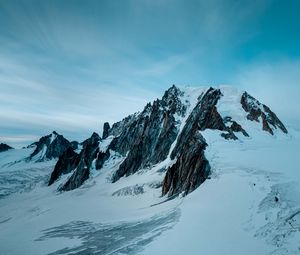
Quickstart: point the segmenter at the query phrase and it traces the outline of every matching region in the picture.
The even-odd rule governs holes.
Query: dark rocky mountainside
[[[74,169],[75,169],[79,162],[79,155],[75,152],[74,152],[73,148],[69,147],[60,155],[58,162],[57,162],[53,171],[50,178],[48,185],[50,185],[54,183],[62,174],[66,174],[70,172]]]
[[[128,151],[127,156],[116,172],[113,177],[113,183],[124,176],[127,176],[134,173],[140,169],[160,162],[166,158],[168,154],[172,144],[175,140],[179,131],[175,115],[184,116],[186,112],[186,107],[179,98],[182,93],[179,89],[173,86],[165,93],[161,100],[154,101],[152,105],[148,104],[144,109],[142,113],[137,116],[135,120],[131,122],[128,128],[123,129],[119,136],[116,139],[115,151],[116,151],[125,156]]]
[[[64,152],[64,151],[70,147],[73,148],[76,146],[74,143],[71,143],[61,135],[54,131],[50,134],[41,138],[36,142],[31,145],[32,146],[36,146],[35,149],[29,157],[30,160],[34,160],[38,161],[49,160],[60,157]]]
[[[4,143],[0,143],[0,152],[3,152],[9,150],[14,148]]]
[[[146,105],[143,111],[129,116],[111,126],[107,123],[104,124],[102,138],[96,133],[82,143],[81,153],[76,153],[72,147],[66,143],[65,150],[60,144],[59,159],[49,181],[50,186],[63,174],[72,173],[70,178],[58,188],[63,191],[67,191],[80,187],[90,176],[91,169],[100,170],[115,152],[123,158],[117,169],[112,175],[111,182],[117,182],[120,178],[131,175],[142,169],[149,169],[154,166],[165,162],[164,168],[159,170],[166,172],[162,182],[162,194],[171,197],[181,194],[185,195],[193,191],[207,179],[210,173],[210,165],[205,156],[205,150],[208,145],[203,137],[202,132],[208,129],[217,130],[223,139],[232,140],[237,140],[241,137],[248,137],[249,135],[242,123],[233,117],[218,111],[218,104],[223,96],[221,89],[209,88],[194,96],[195,100],[191,102],[190,96],[185,90],[181,90],[174,85],[164,93],[162,98]],[[240,107],[247,115],[247,121],[262,122],[262,129],[272,134],[276,128],[287,134],[286,129],[282,123],[270,109],[245,92],[240,98]],[[100,146],[107,144],[106,148]]]
[[[271,111],[269,107],[263,104],[262,104],[257,100],[246,92],[244,92],[241,99],[241,103],[244,110],[248,113],[247,117],[249,120],[259,122],[260,117],[262,120],[262,125],[263,129],[273,135],[273,129],[270,127],[272,126],[275,128],[279,128],[282,132],[287,133],[288,133],[287,129],[285,127],[275,114]]]
[[[79,155],[75,155],[71,158],[71,162],[74,162],[73,166],[76,166],[75,170],[71,176],[68,180],[60,189],[65,191],[70,190],[77,188],[82,185],[85,180],[89,178],[90,170],[90,169],[92,162],[96,157],[99,151],[99,147],[100,137],[97,133],[93,133],[93,135],[88,139],[83,142],[83,147]],[[60,160],[65,160],[65,158],[61,157],[58,162],[59,164]],[[73,170],[75,168],[69,168],[69,170]],[[62,171],[65,168],[61,168]]]

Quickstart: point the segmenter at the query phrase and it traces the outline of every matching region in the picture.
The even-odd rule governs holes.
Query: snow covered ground
[[[6,185],[11,188],[11,193],[5,193],[0,200],[0,240],[1,254],[67,254],[71,252],[81,254],[117,254],[121,253],[130,254],[141,251],[145,244],[149,243],[163,231],[172,227],[179,220],[180,212],[177,206],[181,202],[180,198],[169,203],[160,203],[166,199],[160,197],[160,188],[156,187],[158,176],[162,179],[163,173],[152,174],[149,172],[132,176],[125,178],[114,184],[110,183],[109,178],[112,172],[123,159],[118,156],[112,157],[105,169],[96,173],[82,188],[69,192],[60,193],[56,191],[58,186],[69,176],[64,176],[58,183],[48,188],[46,182],[56,162],[50,161],[35,163],[23,161],[18,162],[17,158],[25,159],[32,151],[27,150],[12,150],[1,154],[1,174],[6,176],[2,183],[8,183],[17,176],[21,180],[15,185]],[[141,192],[133,192],[134,188],[138,187],[141,182]],[[27,190],[27,186],[33,187]],[[26,172],[21,175],[22,171]]]
[[[230,142],[220,139],[217,131],[205,131],[204,135],[210,145],[206,154],[213,168],[213,173],[211,179],[202,184],[197,190],[184,198],[180,207],[181,215],[179,221],[171,230],[164,233],[157,239],[146,247],[144,254],[227,254],[300,254],[300,176],[299,167],[300,163],[299,152],[300,144],[299,133],[292,131],[289,136],[277,134],[276,137],[256,131],[251,134],[254,138],[243,139],[237,142]]]
[[[274,137],[266,133],[253,129],[252,137],[237,141],[227,141],[220,138],[218,131],[204,131],[204,135],[210,145],[207,149],[206,154],[213,168],[212,176],[195,191],[187,196],[162,203],[166,199],[160,197],[160,188],[156,188],[164,173],[148,170],[142,171],[138,174],[122,179],[118,183],[111,184],[108,179],[112,171],[122,160],[117,154],[104,169],[100,171],[80,189],[74,191],[62,193],[57,192],[58,183],[52,187],[47,187],[46,183],[55,161],[32,163],[16,160],[30,155],[31,149],[9,151],[1,154],[1,164],[0,239],[1,254],[168,254],[257,254],[300,254],[300,177],[299,170],[300,160],[299,156],[300,134],[294,131],[288,136],[278,134]],[[6,187],[7,180],[12,180]]]
[[[217,106],[219,112],[223,117],[230,116],[241,125],[248,133],[250,137],[239,136],[239,141],[228,141],[220,138],[220,132],[209,130],[202,132],[208,144],[206,155],[212,167],[211,179],[207,180],[194,192],[183,198],[180,207],[181,215],[177,224],[170,230],[165,232],[146,247],[143,254],[203,254],[208,255],[225,254],[300,254],[300,159],[299,155],[300,143],[300,132],[289,128],[288,136],[276,129],[273,136],[261,130],[261,123],[248,121],[245,112],[240,104],[240,91],[230,87],[221,87],[223,95]]]

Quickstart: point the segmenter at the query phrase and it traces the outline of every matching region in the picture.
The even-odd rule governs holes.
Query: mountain
[[[1,254],[134,254],[167,254],[180,255],[184,253],[193,255],[202,254],[260,254],[264,255],[299,254],[300,232],[300,184],[299,159],[300,132],[285,123],[268,107],[248,93],[227,86],[193,88],[172,86],[160,98],[146,105],[142,111],[133,114],[116,123],[104,123],[102,135],[95,132],[83,142],[66,142],[56,133],[48,135],[27,148],[10,150],[0,154],[0,238]],[[281,108],[279,102],[271,107]],[[57,145],[53,144],[58,137]],[[33,153],[32,160],[28,160]]]
[[[4,143],[0,143],[0,152],[3,152],[8,150],[13,149],[12,147]]]
[[[56,158],[57,158],[62,155],[62,154],[66,149],[70,147],[73,148],[77,148],[77,146],[76,142],[71,143],[65,138],[61,135],[59,134],[55,131],[54,131],[50,134],[42,137],[36,142],[29,146],[30,147],[35,147],[35,150],[30,154],[29,159],[30,160],[41,161],[46,160],[50,160]]]
[[[246,92],[234,94],[219,88],[213,88],[190,90],[182,90],[174,85],[164,93],[162,98],[146,105],[142,112],[133,114],[114,124],[110,127],[109,123],[104,123],[102,139],[96,132],[83,143],[83,147],[79,155],[70,149],[61,154],[49,181],[49,185],[53,184],[61,175],[74,171],[65,184],[58,189],[65,191],[71,190],[79,187],[88,179],[93,168],[100,170],[109,159],[112,152],[123,157],[123,161],[112,176],[111,181],[116,183],[120,178],[134,174],[142,169],[150,168],[157,164],[161,164],[161,169],[165,169],[165,177],[162,183],[162,196],[174,197],[180,194],[186,195],[194,190],[210,176],[210,165],[205,156],[206,141],[201,132],[208,129],[221,131],[221,137],[227,140],[238,140],[240,136],[249,137],[247,130],[247,121],[255,121],[265,131],[273,135],[275,131],[289,132],[271,109],[257,100]],[[232,96],[237,97],[231,100],[239,104],[230,105],[240,111],[237,116],[229,112],[220,111],[217,106],[224,104]]]

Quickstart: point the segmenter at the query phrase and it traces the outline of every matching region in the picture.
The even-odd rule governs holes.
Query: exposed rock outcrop
[[[110,126],[108,122],[105,122],[103,126],[103,132],[102,139],[106,139],[109,135]]]
[[[13,149],[14,148],[4,143],[0,143],[0,152],[2,152]]]
[[[89,178],[90,170],[93,160],[96,159],[97,155],[99,151],[99,143],[101,139],[99,135],[97,133],[93,133],[91,137],[83,142],[82,144],[83,148],[78,156],[77,156],[73,154],[71,158],[71,161],[75,163],[74,164],[70,164],[75,170],[71,177],[68,180],[60,189],[60,190],[65,191],[72,190],[79,187]],[[60,175],[63,174],[63,171],[60,171]],[[57,164],[59,163],[58,161]]]
[[[225,132],[221,135],[226,139],[238,139],[233,132],[241,132],[246,136],[248,136],[247,132],[235,121],[228,117],[223,119],[217,110],[216,106],[222,95],[221,91],[219,89],[209,88],[205,93],[199,96],[198,102],[189,116],[183,129],[178,138],[174,149],[171,153],[171,159],[176,159],[176,163],[167,169],[167,172],[163,184],[162,194],[164,195],[173,196],[183,192],[184,195],[190,193],[201,184],[208,176],[210,171],[210,167],[209,163],[205,157],[204,152],[206,145],[205,139],[203,137],[199,132],[207,129],[216,129]],[[228,122],[230,122],[231,126],[228,126]]]
[[[87,163],[84,158],[81,158],[79,163],[76,169],[72,175],[67,181],[60,189],[62,191],[67,191],[75,189],[81,186],[89,177],[90,171],[88,166]]]
[[[59,158],[62,154],[67,148],[72,147],[72,144],[66,139],[63,136],[58,134],[57,132],[53,131],[53,133],[49,135],[42,137],[39,141],[35,143],[36,147],[32,154],[28,157],[31,161],[33,159],[39,161],[46,160],[50,160],[54,158]]]
[[[225,126],[226,124],[226,130],[227,132],[221,134],[222,137],[228,140],[230,139],[232,140],[236,140],[238,139],[234,132],[241,132],[245,137],[249,137],[249,135],[242,127],[242,126],[235,121],[230,117],[226,117],[223,119]]]
[[[204,155],[204,151],[206,147],[206,144],[204,139],[199,132],[195,132],[185,143],[182,148],[182,151],[179,156],[175,163],[167,171],[163,183],[162,191],[162,195],[168,194],[169,197],[175,196],[183,192],[183,196],[193,191],[199,186],[206,180],[210,173],[210,166],[207,160]]]
[[[77,150],[79,147],[80,143],[76,141],[72,141],[71,143],[71,147],[75,150]]]
[[[247,118],[252,121],[255,121],[260,122],[260,118],[262,121],[262,128],[263,130],[268,132],[273,135],[273,130],[279,128],[283,133],[288,133],[287,129],[286,128],[283,124],[278,118],[275,113],[271,111],[269,107],[263,104],[262,104],[257,100],[246,92],[244,92],[241,98],[241,104],[244,110],[248,113]]]
[[[98,152],[95,164],[95,166],[97,170],[101,169],[106,161],[107,160],[109,159],[110,155],[109,149],[107,150],[105,151],[107,152],[102,152],[100,151]]]
[[[115,150],[124,155],[129,150],[127,157],[113,176],[112,181],[114,182],[124,176],[127,176],[134,173],[140,169],[140,168],[147,167],[152,164],[155,164],[165,159],[169,151],[172,144],[176,138],[178,131],[177,124],[174,115],[177,114],[183,116],[186,111],[186,106],[181,102],[180,97],[182,93],[177,87],[173,86],[168,90],[167,90],[161,100],[157,99],[152,104],[147,104],[142,113],[135,117],[135,120],[119,135]]]
[[[177,140],[177,142],[171,154],[171,159],[176,159],[176,163],[167,169],[167,172],[163,184],[162,195],[174,196],[182,192],[187,194],[199,186],[208,176],[210,168],[209,164],[204,155],[204,151],[206,147],[206,143],[199,131],[207,128],[214,129],[225,130],[226,128],[221,117],[216,110],[216,105],[221,95],[221,91],[210,88],[204,95],[200,95],[197,103],[187,120],[185,125]]]
[[[48,183],[49,186],[55,182],[61,175],[69,173],[76,168],[79,163],[80,158],[78,154],[74,152],[73,148],[69,147],[70,148],[67,148],[59,158],[51,175],[50,179]]]

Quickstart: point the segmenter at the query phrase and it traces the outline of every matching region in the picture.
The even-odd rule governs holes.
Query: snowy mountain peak
[[[130,176],[143,169],[150,169],[154,166],[160,165],[160,169],[164,169],[165,176],[162,182],[162,195],[175,196],[181,193],[186,194],[190,193],[206,180],[210,173],[210,165],[205,156],[206,141],[202,134],[206,130],[214,130],[219,133],[220,139],[233,140],[246,139],[253,134],[253,128],[261,131],[263,130],[273,134],[273,130],[278,128],[285,133],[288,131],[273,112],[267,107],[245,92],[241,92],[234,88],[226,86],[194,88],[190,87],[180,88],[174,85],[163,94],[162,98],[147,104],[142,112],[133,114],[112,125],[105,123],[103,129],[103,140],[97,133],[93,133],[91,137],[82,143],[83,147],[79,154],[68,151],[60,157],[53,173],[54,178],[49,181],[49,186],[53,183],[62,175],[74,171],[72,175],[60,189],[69,190],[79,187],[91,176],[90,171],[102,169],[115,155],[119,155],[122,159],[117,169],[110,174],[112,183],[119,181],[123,177]]]
[[[182,92],[188,100],[192,97],[198,100],[201,95],[205,92],[212,89],[220,91],[221,95],[216,105],[217,111],[223,119],[227,120],[230,118],[234,120],[240,124],[250,134],[254,126],[252,122],[260,123],[260,125],[256,125],[256,129],[258,127],[263,130],[268,132],[273,135],[276,130],[278,129],[284,133],[288,133],[287,129],[272,110],[267,106],[263,104],[256,99],[245,91],[241,91],[234,87],[230,86],[221,85],[214,88],[210,87],[203,87],[197,88],[189,87],[181,88]]]
[[[263,104],[262,104],[257,100],[246,92],[244,92],[241,98],[241,103],[244,110],[248,113],[247,115],[247,119],[252,120],[250,121],[262,122],[262,128],[266,131],[273,135],[274,133],[274,129],[280,128],[279,129],[284,133],[288,133],[287,129],[285,127],[281,121],[278,118],[275,113],[272,112],[269,107]]]
[[[33,144],[36,146],[35,149],[29,157],[30,161],[31,160],[37,161],[50,160],[54,158],[58,158],[68,147],[72,147],[72,144],[66,139],[55,131],[54,131],[50,134],[42,137],[36,142]]]
[[[184,250],[191,254],[242,254],[246,250],[251,254],[299,254],[300,198],[299,161],[298,152],[300,135],[293,137],[293,129],[288,136],[284,125],[269,108],[245,92],[227,86],[194,88],[180,88],[173,85],[162,97],[147,105],[141,112],[135,113],[112,125],[104,124],[102,137],[95,132],[82,143],[68,141],[56,132],[43,137],[32,147],[0,153],[0,199],[4,199],[0,206],[0,237],[4,254],[20,254],[24,253],[33,254],[96,254],[105,252],[109,254],[121,253],[128,254],[181,254]],[[31,154],[32,161],[21,160]],[[169,230],[167,235],[160,235],[164,230]],[[14,245],[17,241],[22,247]],[[229,233],[224,236],[217,233]],[[173,243],[180,237],[180,242]],[[212,241],[219,245],[211,245]]]

